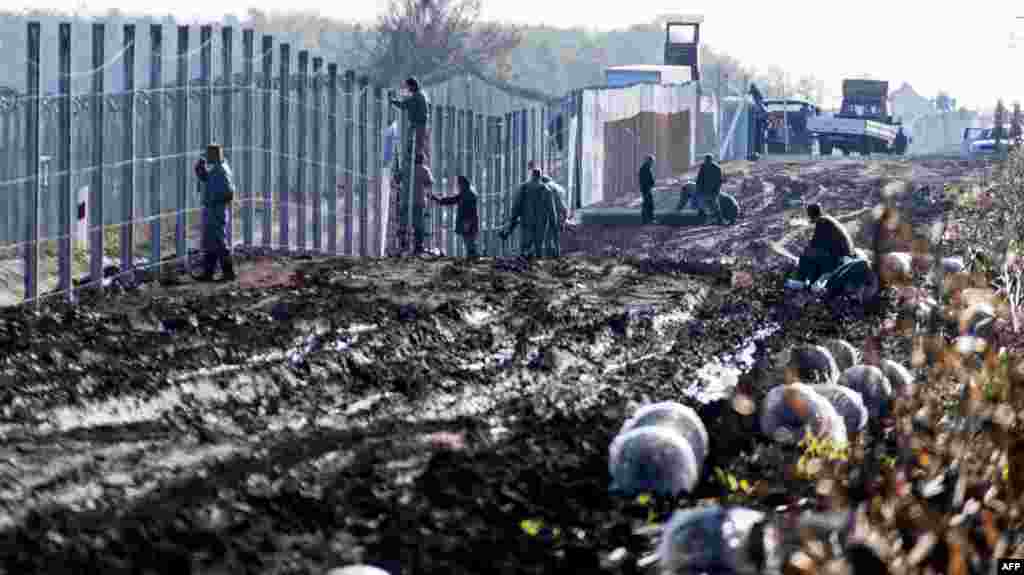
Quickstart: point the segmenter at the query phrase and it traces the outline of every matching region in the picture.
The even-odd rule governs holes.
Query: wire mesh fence
[[[273,248],[293,252],[372,257],[391,253],[408,229],[399,225],[409,191],[392,183],[403,167],[398,141],[404,141],[403,114],[389,105],[387,89],[308,52],[247,29],[153,25],[141,30],[129,23],[117,30],[98,21],[88,26],[59,25],[56,46],[43,46],[40,23],[29,21],[14,41],[25,47],[24,75],[0,94],[0,278],[9,304],[59,294],[74,300],[75,288],[99,287],[112,270],[128,278],[143,270],[188,271],[199,245],[204,220],[203,189],[191,168],[208,142],[222,145],[237,189],[228,224],[233,245]],[[497,230],[507,216],[513,192],[526,177],[526,161],[536,158],[549,170],[564,164],[567,151],[552,152],[556,135],[546,123],[550,103],[514,96],[469,76],[431,86],[430,165],[436,175],[433,193],[453,194],[457,175],[467,175],[478,189],[483,252],[500,256],[516,245],[497,241]],[[465,253],[455,234],[455,209],[425,202],[429,246],[450,255]]]

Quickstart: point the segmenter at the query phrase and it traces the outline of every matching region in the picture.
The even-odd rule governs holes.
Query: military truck
[[[894,153],[893,143],[896,138],[899,128],[887,111],[888,82],[862,79],[845,79],[843,83],[843,99],[840,111],[836,114],[824,114],[808,118],[807,129],[818,142],[820,153],[827,156],[832,154],[833,149],[840,149],[845,156],[854,151],[866,156],[871,153]]]

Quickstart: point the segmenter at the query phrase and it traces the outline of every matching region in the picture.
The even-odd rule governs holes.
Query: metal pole
[[[242,145],[245,150],[241,156],[244,161],[244,165],[240,167],[241,180],[244,191],[244,202],[240,207],[242,217],[243,237],[243,242],[246,247],[252,247],[254,242],[253,228],[255,211],[255,192],[256,188],[255,173],[255,160],[253,127],[255,123],[254,101],[255,97],[254,70],[255,46],[253,29],[244,29],[243,34],[244,72],[244,82],[246,87],[243,94]]]
[[[374,256],[379,257],[384,256],[386,241],[387,221],[383,218],[384,210],[382,187],[382,139],[384,116],[383,99],[384,95],[382,87],[374,85],[373,90],[373,121],[371,125],[371,176],[370,181],[373,185],[375,230],[374,241]]]
[[[24,298],[38,305],[39,289],[38,283],[40,270],[39,263],[38,243],[40,239],[39,224],[40,183],[39,179],[40,167],[39,117],[40,107],[40,22],[29,22],[27,26],[27,52],[28,56],[26,75],[27,84],[26,129],[26,155],[27,177],[25,191],[28,202],[28,225],[25,240],[25,261]]]
[[[177,43],[177,81],[180,91],[177,98],[176,125],[176,148],[181,155],[179,160],[176,229],[176,255],[180,258],[184,258],[184,266],[186,270],[190,269],[187,238],[188,224],[188,192],[190,183],[189,122],[189,26],[178,26]],[[96,127],[97,132],[102,132],[102,127],[99,123]],[[94,61],[94,66],[102,66],[102,59],[98,65]],[[102,72],[100,72],[100,82],[102,82]]]
[[[66,290],[67,300],[73,301],[71,257],[72,245],[72,210],[76,203],[73,198],[70,172],[72,163],[71,68],[71,23],[61,23],[59,27],[59,69],[60,95],[58,148],[59,196],[60,201],[59,224],[60,231],[59,252],[59,290]]]
[[[233,94],[234,90],[233,69],[233,31],[231,27],[223,27],[222,32],[222,76],[224,84],[222,95],[222,108],[221,112],[222,128],[222,142],[225,160],[229,159],[228,155],[232,153],[233,141],[233,126],[238,122],[233,113]],[[227,205],[226,221],[227,249],[232,250],[234,242],[234,203],[232,202]]]
[[[202,140],[201,145],[205,153],[205,146],[213,142],[212,91],[211,79],[212,57],[212,25],[200,26],[200,81],[202,88],[200,99],[200,124],[199,133]],[[200,193],[201,218],[200,247],[205,252],[206,229],[208,218],[208,214],[202,200],[205,195],[205,185],[200,182],[196,182]]]
[[[278,200],[280,207],[279,237],[278,243],[282,250],[290,250],[290,217],[289,202],[291,198],[289,187],[289,110],[290,74],[290,46],[287,42],[279,45],[280,52],[279,101],[279,124],[278,128],[279,148]]]
[[[321,93],[323,60],[319,57],[313,57],[312,84],[313,113],[312,132],[311,189],[310,197],[312,204],[312,221],[313,251],[322,252],[322,209],[325,192],[322,187],[323,173],[323,166],[321,128],[324,119]]]
[[[344,76],[345,103],[344,130],[343,140],[345,144],[343,171],[344,191],[344,215],[345,227],[343,245],[344,255],[348,256],[353,255],[353,212],[354,184],[355,180],[353,172],[354,166],[354,155],[353,142],[355,70],[346,70]]]
[[[307,248],[306,225],[307,200],[306,177],[308,169],[308,126],[309,111],[307,103],[308,98],[309,64],[309,52],[301,49],[298,53],[298,64],[296,90],[297,94],[297,103],[296,108],[297,118],[296,183],[295,190],[297,209],[296,217],[297,225],[297,243],[300,252],[305,252]]]
[[[262,229],[261,237],[263,248],[270,248],[273,242],[273,203],[275,195],[273,191],[273,111],[272,102],[273,76],[273,37],[269,35],[263,35],[261,48],[263,97],[262,98],[262,148],[263,168],[262,172],[263,200]]]
[[[328,205],[328,252],[333,255],[337,255],[337,210],[338,190],[337,186],[338,162],[338,128],[337,124],[338,104],[337,94],[338,90],[338,68],[336,63],[329,63],[328,68],[328,161],[329,169],[327,183]]]
[[[150,224],[151,246],[151,258],[153,263],[161,262],[162,256],[162,232],[160,215],[162,211],[162,164],[155,160],[150,172],[151,200],[151,215],[155,217]],[[151,66],[150,71],[150,85],[155,94],[162,86],[162,37],[163,25],[154,23],[150,28],[150,40],[151,44],[150,57]],[[150,140],[149,145],[151,158],[160,158],[162,150],[162,99],[158,98],[150,100]]]
[[[364,76],[359,79],[360,96],[359,113],[359,168],[358,172],[360,176],[360,199],[359,256],[364,257],[368,256],[368,239],[369,234],[368,225],[368,189],[369,185],[368,176],[368,161],[369,143],[367,131],[369,100],[369,78]]]

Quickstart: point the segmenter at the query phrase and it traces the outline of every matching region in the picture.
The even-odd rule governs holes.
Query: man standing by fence
[[[235,277],[227,227],[228,211],[232,203],[235,191],[230,167],[224,158],[222,147],[216,144],[207,145],[206,157],[198,160],[194,167],[195,175],[206,184],[201,203],[207,215],[206,226],[203,231],[203,244],[204,250],[203,273],[195,279],[201,281],[212,281],[217,264],[221,264],[224,281],[233,281]]]
[[[424,252],[425,248],[426,223],[425,218],[425,206],[427,190],[432,188],[434,181],[433,175],[426,163],[426,156],[422,153],[417,153],[415,160],[415,169],[414,186],[412,202],[412,211],[413,255],[418,255]]]

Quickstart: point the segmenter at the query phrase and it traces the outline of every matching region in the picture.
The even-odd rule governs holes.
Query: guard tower
[[[703,16],[692,16],[667,22],[664,58],[664,64],[671,66],[690,66],[692,80],[700,81],[699,51],[700,35],[700,27],[703,21]]]

